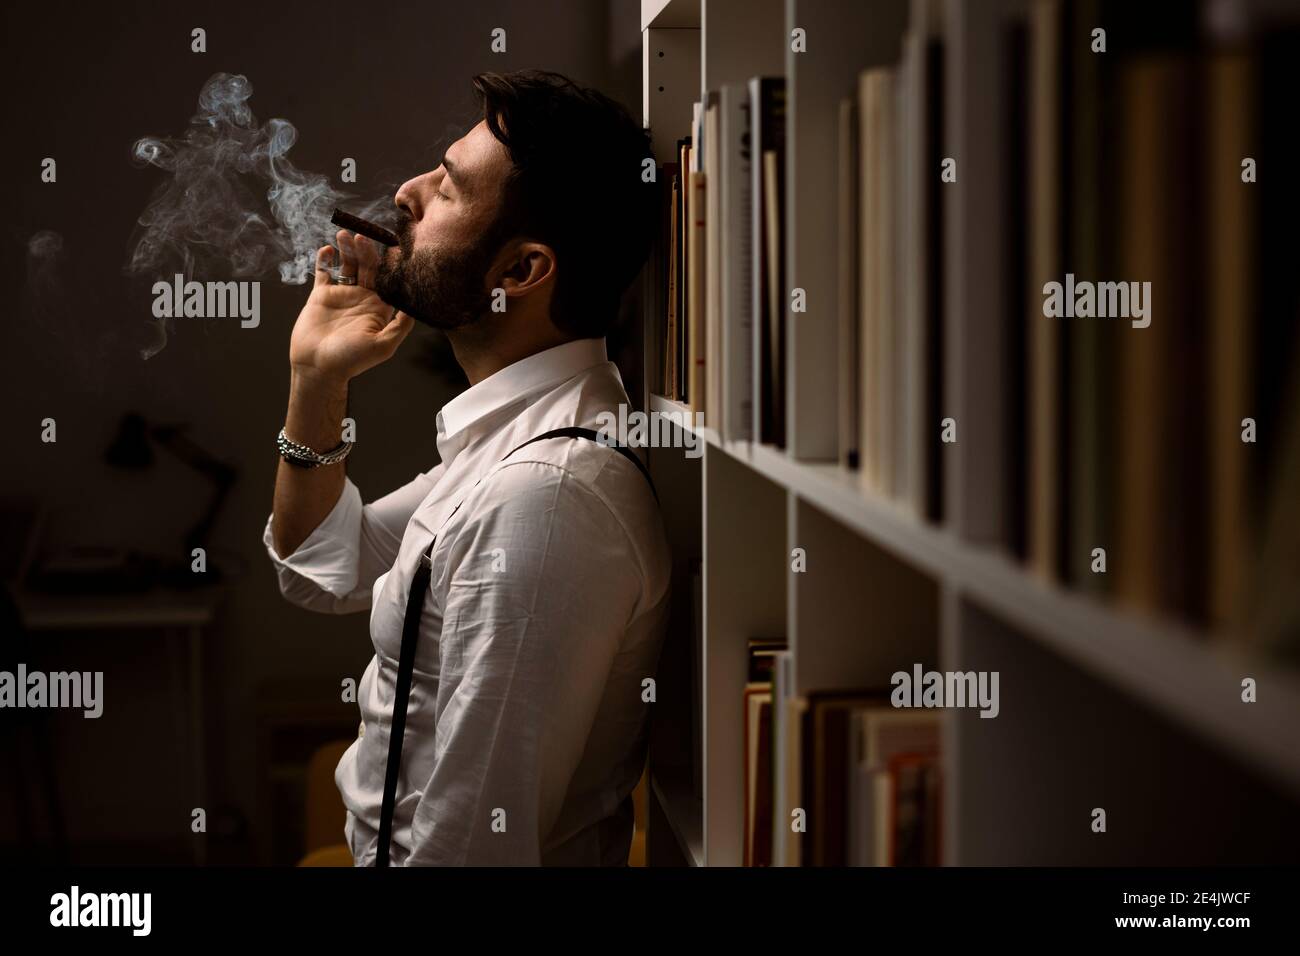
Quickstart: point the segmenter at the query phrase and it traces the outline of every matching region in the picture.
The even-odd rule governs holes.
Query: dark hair
[[[494,234],[504,240],[521,235],[553,247],[558,260],[550,317],[557,327],[576,338],[605,336],[617,320],[620,298],[646,261],[657,219],[658,182],[643,182],[644,160],[654,158],[647,133],[622,106],[600,92],[579,86],[560,74],[531,70],[505,74],[483,73],[472,80],[489,130],[506,148],[512,161]]]

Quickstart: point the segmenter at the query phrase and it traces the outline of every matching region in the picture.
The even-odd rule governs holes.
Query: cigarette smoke
[[[31,236],[27,243],[27,283],[24,289],[26,300],[24,312],[35,319],[44,321],[61,319],[69,313],[66,284],[61,281],[65,255],[65,244],[63,236],[55,230],[43,229]]]
[[[362,216],[391,226],[395,218],[390,196],[359,204],[352,195],[335,189],[324,175],[298,170],[287,155],[298,135],[294,126],[286,119],[272,118],[261,126],[247,104],[254,89],[246,76],[216,73],[205,82],[187,132],[177,138],[143,137],[134,144],[131,154],[136,165],[156,167],[168,173],[140,217],[125,272],[134,277],[170,281],[179,272],[188,280],[198,275],[217,280],[256,278],[277,271],[283,284],[304,284],[313,275],[316,250],[334,238],[336,228],[328,221],[336,204]],[[166,342],[165,320],[159,320],[159,343],[143,352],[147,359]]]
[[[91,260],[85,256],[77,256],[60,232],[43,228],[26,240],[26,281],[22,289],[21,313],[30,327],[37,328],[56,343],[58,359],[57,371],[47,370],[51,375],[65,376],[92,391],[100,391],[105,383],[105,372],[112,362],[106,360],[121,337],[113,324],[102,322],[103,299],[87,304],[84,290],[94,288],[98,279],[88,267]],[[25,354],[24,362],[40,362],[47,353],[36,348]]]

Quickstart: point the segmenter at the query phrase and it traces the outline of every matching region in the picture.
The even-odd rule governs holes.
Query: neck
[[[447,335],[458,363],[464,371],[471,387],[493,374],[522,359],[570,340],[543,316],[540,321],[517,315],[509,322],[502,315],[490,315],[459,329],[449,330]]]

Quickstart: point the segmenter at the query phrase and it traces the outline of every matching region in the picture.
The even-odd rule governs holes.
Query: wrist
[[[347,406],[348,386],[345,379],[310,371],[294,369],[291,375],[289,402],[284,424],[286,435],[294,441],[322,452],[339,444]]]
[[[331,399],[346,398],[349,384],[349,377],[337,373],[325,372],[312,368],[291,365],[291,377],[290,388],[291,396],[296,394]]]

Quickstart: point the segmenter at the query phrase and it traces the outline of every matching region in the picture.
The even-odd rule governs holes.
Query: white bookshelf
[[[1002,714],[985,721],[974,711],[945,712],[943,861],[961,865],[1257,862],[1276,858],[1277,823],[1300,810],[1300,676],[1248,651],[1241,643],[1105,603],[1040,580],[988,541],[1001,519],[994,510],[1002,466],[999,400],[988,373],[997,367],[996,302],[981,294],[999,253],[983,236],[998,199],[990,190],[960,188],[946,208],[945,390],[964,432],[945,462],[945,522],[936,526],[873,494],[834,460],[835,418],[835,105],[864,67],[894,58],[911,11],[909,3],[844,0],[642,0],[646,77],[645,117],[662,161],[689,130],[692,101],[721,83],[784,72],[788,88],[787,284],[808,290],[809,313],[788,317],[787,449],[724,439],[711,427],[698,430],[704,456],[689,460],[678,448],[649,450],[674,552],[678,608],[666,648],[651,756],[652,798],[670,826],[678,854],[649,862],[737,866],[742,860],[742,702],[748,638],[784,634],[793,653],[796,693],[865,684],[888,685],[889,674],[918,664],[943,670],[999,670]],[[948,149],[956,151],[967,185],[996,166],[995,19],[1024,0],[943,2]],[[694,798],[689,767],[690,608],[688,567],[693,559],[703,567],[702,702],[703,800]],[[782,790],[779,745],[775,810],[779,830],[800,797]],[[808,54],[791,54],[788,40],[795,25],[808,31]],[[688,414],[682,404],[649,394],[650,411]],[[791,573],[789,552],[799,546],[808,552],[807,572]],[[1090,811],[1107,808],[1109,832],[1091,833]],[[1258,703],[1240,701],[1245,676],[1258,682]],[[646,380],[651,382],[656,343],[647,338]]]

